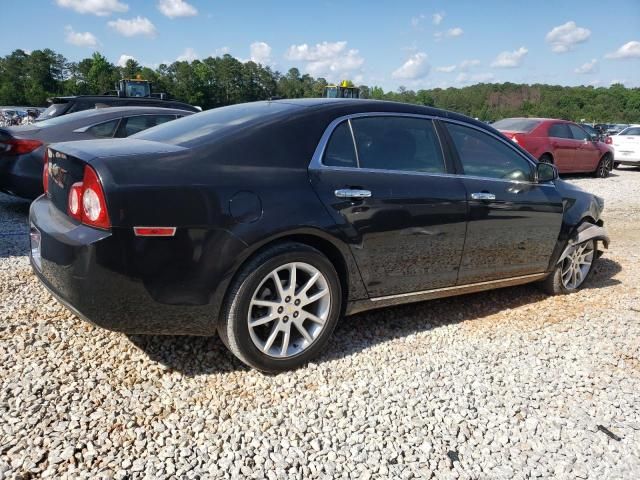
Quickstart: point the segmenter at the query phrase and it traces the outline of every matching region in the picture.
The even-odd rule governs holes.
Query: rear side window
[[[493,127],[499,130],[505,131],[520,132],[530,132],[540,124],[541,121],[524,118],[508,118],[506,119],[500,120],[492,124]]]
[[[119,119],[104,122],[93,126],[87,129],[87,133],[88,133],[98,138],[109,138],[113,137],[116,128],[119,122]]]
[[[557,123],[550,126],[548,132],[548,136],[551,137],[559,138],[572,139],[573,137],[571,133],[567,124],[563,123]]]
[[[532,166],[529,162],[508,145],[484,132],[462,125],[446,123],[446,127],[450,134],[462,165],[465,175],[481,177],[523,181],[527,181],[531,179]]]
[[[335,128],[330,138],[324,153],[323,161],[324,165],[331,166],[357,168],[357,160],[353,140],[348,122],[346,120]]]
[[[437,173],[445,173],[445,164],[439,141],[432,121],[427,119],[403,117],[393,117],[376,116],[352,119],[352,126],[355,138],[360,168]]]
[[[620,132],[620,135],[635,136],[639,136],[640,134],[640,127],[630,127]]]

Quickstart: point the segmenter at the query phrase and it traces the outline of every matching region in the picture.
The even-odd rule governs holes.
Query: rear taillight
[[[82,221],[82,206],[83,184],[82,182],[77,182],[72,185],[69,193],[68,204],[68,214],[79,221]]]
[[[45,194],[48,193],[48,187],[49,171],[48,173],[49,167],[49,163],[50,149],[47,148],[45,151],[44,158],[43,173],[42,175],[43,187]]]
[[[111,227],[110,221],[107,210],[105,196],[99,179],[95,171],[89,166],[85,166],[83,181],[74,183],[69,192],[68,203],[68,211],[69,215],[83,223],[90,226],[107,229]]]
[[[514,134],[511,138],[511,139],[514,143],[519,144],[520,142],[518,138],[517,134]]]
[[[17,155],[30,153],[39,147],[42,146],[42,142],[38,140],[24,139],[8,139],[0,142],[0,146],[2,146],[2,153],[6,155]]]
[[[612,138],[610,136],[606,136],[605,140],[605,144],[612,144],[613,142],[612,143]]]

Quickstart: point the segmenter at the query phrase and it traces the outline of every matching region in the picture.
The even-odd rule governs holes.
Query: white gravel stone
[[[77,319],[49,295],[32,274],[28,260],[28,204],[0,193],[0,479],[29,478],[301,478],[637,478],[640,467],[640,284],[640,169],[621,168],[606,180],[574,176],[570,181],[606,198],[605,220],[613,241],[583,290],[570,296],[548,298],[531,285],[366,313],[342,320],[325,354],[305,368],[271,377],[245,368],[228,353],[217,338],[127,336],[102,330]],[[621,439],[616,441],[601,430],[600,425]]]

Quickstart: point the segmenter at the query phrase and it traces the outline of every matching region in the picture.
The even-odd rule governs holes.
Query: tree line
[[[168,93],[170,97],[207,109],[243,102],[262,100],[276,97],[287,98],[321,97],[328,82],[326,78],[315,78],[294,68],[282,73],[251,61],[242,62],[230,55],[191,61],[178,61],[153,68],[147,67],[130,58],[123,67],[111,63],[99,52],[78,62],[68,61],[64,56],[49,49],[30,51],[16,50],[0,59],[0,105],[46,106],[48,97],[64,95],[99,94],[112,90],[119,78],[134,78],[138,75],[153,82],[154,91]],[[490,121],[512,116],[548,117],[591,122],[640,122],[640,89],[614,84],[607,88],[588,86],[571,87],[546,84],[482,83],[460,88],[443,88],[413,90],[401,87],[396,91],[387,91],[377,86],[360,85],[361,97],[425,105],[456,111],[477,118]],[[334,84],[342,79],[329,79]]]

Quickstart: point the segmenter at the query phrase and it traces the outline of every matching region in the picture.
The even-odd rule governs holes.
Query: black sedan
[[[43,193],[42,176],[44,154],[48,144],[65,141],[104,138],[123,138],[146,129],[194,113],[185,110],[150,107],[113,107],[88,110],[48,119],[26,126],[0,128],[0,191],[30,199],[35,198]]]
[[[232,353],[252,367],[271,372],[297,367],[323,350],[340,317],[369,309],[539,281],[549,293],[569,293],[582,286],[599,254],[598,243],[609,244],[601,217],[604,201],[558,179],[554,165],[540,163],[491,127],[461,115],[425,107],[363,100],[310,99],[250,103],[220,108],[162,125],[127,139],[63,143],[50,146],[44,183],[47,192],[31,205],[31,260],[35,273],[60,301],[80,316],[104,328],[131,333],[212,335],[217,331]]]

